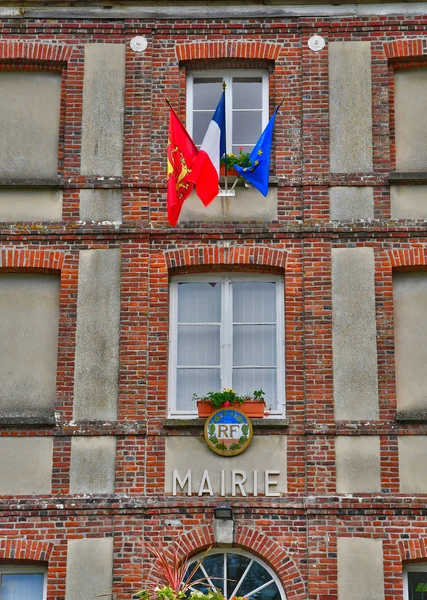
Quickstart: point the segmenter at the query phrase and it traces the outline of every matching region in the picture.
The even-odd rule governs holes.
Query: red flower
[[[229,406],[232,404],[228,401],[226,401],[225,403],[224,401],[224,406],[228,407]]]

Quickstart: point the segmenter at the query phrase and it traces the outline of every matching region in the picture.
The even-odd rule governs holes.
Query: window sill
[[[178,418],[168,418],[163,420],[163,428],[169,430],[171,429],[176,430],[192,429],[190,430],[202,430],[204,427],[206,419],[202,418],[192,418],[188,419]],[[255,430],[283,430],[288,428],[289,424],[288,419],[274,418],[255,418],[250,420]]]
[[[427,184],[427,172],[393,172],[388,174],[388,180],[391,185],[405,185],[409,184],[416,185],[423,185]]]
[[[7,179],[9,178],[2,178],[0,181],[0,188],[56,188],[63,187],[64,183],[62,178],[43,179],[25,178],[20,179],[16,178]]]
[[[396,413],[396,422],[427,422],[427,411],[402,411]]]
[[[0,417],[0,427],[8,427],[6,426],[15,427],[17,426],[22,427],[50,427],[56,425],[56,420],[54,415],[44,415],[42,416],[20,416]]]

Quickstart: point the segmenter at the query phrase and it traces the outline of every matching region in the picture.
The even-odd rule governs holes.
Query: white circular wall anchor
[[[141,52],[145,51],[148,45],[147,39],[145,37],[141,36],[136,36],[131,39],[130,44],[131,49],[136,52]]]
[[[325,47],[325,39],[321,36],[317,35],[316,35],[309,37],[308,43],[308,47],[313,51],[317,52],[321,50]]]

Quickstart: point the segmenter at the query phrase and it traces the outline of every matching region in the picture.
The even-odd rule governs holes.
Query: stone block
[[[62,221],[62,202],[63,194],[61,190],[49,189],[0,189],[0,222],[35,221]]]
[[[271,435],[254,437],[249,447],[241,454],[235,457],[222,457],[210,450],[203,438],[187,437],[166,437],[166,479],[165,490],[169,495],[173,490],[173,470],[177,471],[182,482],[187,472],[191,469],[192,495],[198,495],[204,471],[207,471],[212,486],[212,490],[215,495],[221,495],[221,471],[224,471],[224,478],[226,495],[231,495],[232,471],[243,471],[247,477],[243,486],[246,494],[252,494],[254,489],[254,481],[253,472],[257,470],[257,487],[258,495],[265,495],[264,474],[265,470],[280,471],[278,475],[271,476],[271,480],[277,481],[277,485],[270,486],[270,491],[279,494],[286,493],[287,487],[287,477],[286,436]],[[241,490],[236,487],[236,495],[241,495]],[[236,478],[240,481],[243,477],[237,474]],[[177,492],[182,493],[178,487]],[[187,496],[188,487],[185,492]]]
[[[331,187],[329,191],[330,209],[330,220],[343,221],[366,220],[374,218],[374,211],[373,188],[360,186],[346,187],[341,186],[337,187]]]
[[[31,178],[38,179],[58,177],[58,154],[61,88],[61,77],[60,73],[34,71],[1,70],[0,77],[0,178]]]
[[[398,436],[399,466],[400,492],[410,494],[427,494],[427,437],[420,435],[410,436]]]
[[[391,214],[392,219],[427,219],[427,185],[419,185],[413,186],[407,185],[409,186],[390,186]]]
[[[337,540],[338,558],[338,600],[384,600],[384,574],[382,540],[358,537],[342,537]]]
[[[119,249],[84,250],[80,252],[78,288],[75,359],[74,418],[78,420],[96,419],[107,420],[115,420],[117,416],[117,402],[119,355],[120,315],[120,289],[121,255]]]
[[[249,221],[253,220],[267,222],[277,219],[277,187],[270,187],[266,198],[254,188],[237,187],[235,197],[218,197],[207,207],[204,206],[194,191],[185,202],[182,209],[179,222],[199,221],[211,222],[244,221]]]
[[[337,493],[372,493],[381,491],[380,460],[380,441],[378,436],[338,436],[335,440],[336,464],[336,487]]]
[[[52,457],[53,451],[53,437],[0,437],[0,495],[46,495],[51,493],[51,485],[53,461]]]
[[[56,388],[60,279],[58,275],[35,273],[4,273],[0,273],[0,353],[1,357],[0,382],[0,418],[22,418],[28,421],[39,421],[54,415]]]
[[[73,437],[71,441],[70,491],[73,494],[114,494],[115,479],[116,439],[112,436],[90,436],[88,437]]]
[[[82,175],[121,176],[123,169],[124,96],[125,80],[125,44],[97,43],[85,46],[82,128],[81,167]]]
[[[113,566],[113,537],[106,538],[92,538],[72,539],[68,541],[67,567],[66,574],[66,587],[65,600],[90,600],[111,594],[112,588]]]
[[[335,419],[340,420],[366,420],[378,418],[378,389],[375,299],[374,252],[372,248],[338,248],[332,250],[332,306],[334,395],[335,407]]]
[[[122,222],[122,191],[119,189],[82,189],[80,192],[80,221],[89,221],[102,222],[106,221],[118,223]]]
[[[393,277],[393,295],[394,317],[396,383],[397,406],[399,411],[427,411],[426,369],[427,353],[427,272],[423,271],[413,271],[411,272],[394,272]]]
[[[371,72],[371,49],[370,42],[364,41],[355,42],[329,42],[329,99],[330,121],[330,169],[332,173],[372,172],[373,168],[372,147],[372,95]]]
[[[427,116],[425,108],[425,100],[427,92],[427,70],[423,67],[416,69],[395,70],[394,74],[395,80],[394,98],[395,118],[396,170],[402,172],[411,172],[426,171],[427,157],[427,137],[419,134],[427,129]]]

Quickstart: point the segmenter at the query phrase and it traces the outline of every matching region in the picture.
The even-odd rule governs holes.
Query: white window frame
[[[194,418],[197,413],[197,407],[191,412],[178,410],[176,401],[177,397],[177,388],[176,384],[178,351],[177,347],[178,329],[178,284],[182,282],[198,281],[221,282],[221,312],[222,318],[220,336],[220,365],[221,389],[231,387],[232,377],[232,327],[224,327],[223,315],[231,315],[232,299],[232,288],[229,282],[252,281],[274,281],[276,285],[276,351],[277,363],[276,372],[277,408],[269,411],[269,417],[281,418],[285,416],[285,333],[284,310],[284,277],[272,274],[251,274],[215,273],[213,274],[202,273],[195,275],[175,276],[170,283],[169,346],[168,401],[168,413],[170,417],[183,418]]]
[[[416,563],[408,563],[403,566],[403,596],[404,600],[409,600],[408,576],[408,572],[427,572],[427,562],[420,562]]]
[[[226,107],[226,150],[227,154],[232,152],[232,95],[233,91],[232,78],[236,76],[247,77],[262,77],[262,131],[266,126],[269,119],[269,72],[264,69],[253,70],[239,69],[230,69],[226,70],[222,69],[210,69],[212,70],[189,71],[187,74],[187,88],[186,92],[187,102],[186,121],[187,129],[191,137],[193,137],[193,85],[194,77],[207,77],[216,78],[221,77],[226,84],[226,93],[225,97]]]
[[[226,595],[230,598],[239,593],[238,587],[251,567],[254,562],[262,566],[268,573],[271,577],[271,581],[275,583],[281,596],[281,600],[286,600],[285,592],[279,579],[274,571],[264,562],[258,557],[244,550],[234,547],[228,549],[214,548],[209,552],[208,556],[220,554],[223,555],[224,561],[224,577],[232,589],[233,590],[227,590],[228,594]],[[227,580],[227,563],[226,559],[228,554],[233,554],[245,556],[251,561],[242,576],[240,582],[234,582],[230,580]],[[203,562],[200,567],[204,577],[206,577],[208,583],[214,588],[216,584],[214,578],[210,579],[209,574],[204,567]],[[205,555],[202,553],[190,558],[189,565],[190,572],[193,565]],[[253,594],[260,591],[267,585],[263,583],[260,587],[253,590],[247,594],[246,598],[250,599]],[[196,588],[189,588],[193,590]]]
[[[47,600],[47,568],[42,565],[23,565],[14,563],[16,564],[0,564],[0,581],[2,575],[18,574],[41,574],[44,576],[43,589],[43,600]],[[0,588],[0,598],[1,596],[1,587]],[[0,585],[1,586],[1,580]]]

